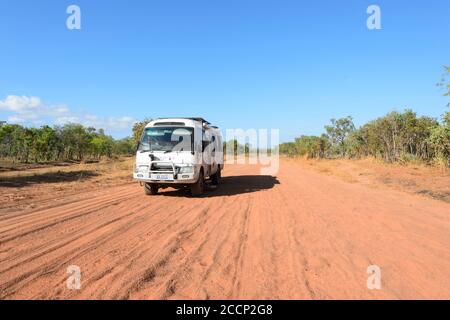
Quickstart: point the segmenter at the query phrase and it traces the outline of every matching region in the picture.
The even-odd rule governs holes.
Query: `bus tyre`
[[[219,165],[218,168],[215,174],[211,177],[211,181],[213,185],[218,186],[220,184],[221,174],[221,168]]]
[[[144,188],[145,194],[148,195],[156,195],[158,192],[159,187],[155,184],[145,183]]]
[[[199,176],[199,177],[196,183],[191,186],[191,195],[194,196],[199,196],[203,194],[204,188],[204,178],[203,171],[200,171]]]

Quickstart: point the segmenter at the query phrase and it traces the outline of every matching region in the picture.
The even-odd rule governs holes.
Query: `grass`
[[[68,194],[75,194],[133,182],[132,177],[132,172],[134,157],[130,157],[118,159],[79,163],[73,162],[31,165],[21,164],[9,164],[6,167],[4,163],[1,164],[0,179],[0,211],[5,211],[31,207],[34,208],[36,203],[64,197]]]

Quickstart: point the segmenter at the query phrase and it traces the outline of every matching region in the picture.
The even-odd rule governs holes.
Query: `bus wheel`
[[[218,186],[220,184],[221,174],[221,170],[220,166],[219,166],[215,174],[211,177],[211,181],[213,185]]]
[[[194,196],[199,196],[203,194],[204,188],[204,178],[203,171],[200,171],[198,181],[194,184],[191,187],[191,195]]]
[[[145,183],[144,187],[144,191],[146,195],[156,195],[158,192],[158,185],[155,184]]]

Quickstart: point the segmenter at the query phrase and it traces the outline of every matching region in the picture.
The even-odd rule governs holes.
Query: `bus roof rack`
[[[210,122],[200,117],[166,117],[164,118],[158,118],[157,120],[175,119],[184,119],[198,121],[204,123],[202,124],[210,125]]]

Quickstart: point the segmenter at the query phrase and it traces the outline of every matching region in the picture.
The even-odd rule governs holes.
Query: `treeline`
[[[350,158],[373,157],[383,159],[389,162],[405,162],[415,160],[431,163],[437,163],[450,166],[450,112],[446,113],[440,122],[436,119],[424,116],[419,117],[410,109],[403,112],[392,112],[384,116],[365,124],[359,128],[355,128],[351,117],[339,119],[332,119],[330,125],[325,126],[325,132],[320,136],[302,136],[289,143],[280,144],[280,153],[290,156],[305,156],[309,158],[332,158],[345,157]]]
[[[29,128],[15,124],[0,124],[0,158],[7,158],[13,161],[29,163],[30,162],[47,162],[52,161],[75,160],[80,161],[88,159],[99,159],[102,157],[111,157],[119,155],[132,155],[134,151],[134,140],[131,138],[116,140],[110,136],[105,134],[103,129],[97,130],[91,127],[85,127],[79,124],[68,124],[61,126],[50,127],[46,125],[39,128]]]
[[[247,155],[250,153],[251,147],[249,143],[247,143],[243,144],[239,143],[237,139],[231,139],[231,140],[223,142],[223,151],[224,155],[227,155],[227,152],[233,152],[234,156],[241,155]]]

